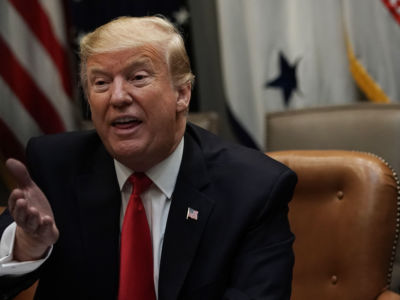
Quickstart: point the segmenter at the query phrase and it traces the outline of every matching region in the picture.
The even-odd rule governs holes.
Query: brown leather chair
[[[293,198],[289,207],[289,219],[296,238],[294,245],[295,259],[292,300],[314,299],[333,300],[368,299],[391,300],[400,299],[400,295],[386,289],[390,284],[392,269],[399,229],[399,209],[400,194],[398,178],[383,160],[370,154],[350,151],[308,150],[270,152],[267,154],[287,165],[297,173],[298,181]]]
[[[270,113],[266,115],[266,151],[296,150],[313,149],[328,149],[355,150],[375,153],[385,159],[400,174],[400,104],[388,104],[363,103],[357,104],[318,107]]]
[[[330,149],[353,150],[371,152],[384,158],[399,175],[400,173],[400,103],[386,104],[367,103],[318,107],[303,109],[291,110],[267,114],[266,118],[267,140],[267,151],[318,149]],[[392,277],[391,289],[400,293],[400,246],[397,251]]]

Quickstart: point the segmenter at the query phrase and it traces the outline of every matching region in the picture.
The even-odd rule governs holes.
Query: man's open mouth
[[[124,128],[131,128],[131,127],[139,125],[142,121],[136,118],[132,117],[123,117],[117,119],[112,122],[112,126],[123,129]]]

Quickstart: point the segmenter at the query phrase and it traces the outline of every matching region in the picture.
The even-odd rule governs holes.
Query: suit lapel
[[[116,295],[118,287],[119,251],[119,237],[120,197],[120,193],[115,173],[115,169],[111,158],[102,146],[88,161],[83,171],[77,178],[77,182],[78,208],[80,216],[82,231],[84,253],[92,282],[96,282],[102,292],[106,286],[109,292]]]
[[[199,147],[189,135],[185,135],[185,147],[181,167],[173,195],[164,238],[162,254],[160,266],[159,289],[159,300],[170,299],[177,299],[196,252],[198,246],[209,215],[212,210],[214,202],[203,193],[209,184],[209,179],[206,170],[204,158]],[[189,218],[186,218],[189,207],[199,212],[197,220]]]

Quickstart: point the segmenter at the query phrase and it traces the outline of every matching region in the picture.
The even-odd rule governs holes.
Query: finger
[[[14,189],[10,194],[8,200],[8,208],[11,214],[13,213],[15,206],[17,200],[20,199],[24,199],[25,197],[24,193],[22,190],[18,189]]]
[[[15,178],[19,187],[24,188],[32,184],[32,180],[26,167],[24,164],[17,160],[11,158],[6,161],[6,167]]]
[[[25,220],[25,226],[24,230],[28,233],[32,233],[32,234],[37,230],[40,225],[41,220],[39,211],[37,209],[33,208],[29,208],[27,211],[27,214]]]
[[[57,241],[59,234],[58,230],[56,226],[53,218],[49,216],[44,216],[41,221],[41,225],[37,229],[36,233],[40,236],[49,244],[53,244]]]
[[[25,226],[26,216],[27,216],[28,204],[26,200],[24,199],[18,199],[16,202],[15,207],[13,211],[12,215],[16,223],[22,228],[26,227]]]

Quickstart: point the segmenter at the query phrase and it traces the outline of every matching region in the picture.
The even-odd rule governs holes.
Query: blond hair
[[[162,16],[150,16],[146,17],[120,17],[97,28],[97,29],[83,37],[80,42],[80,57],[81,63],[80,74],[83,87],[86,92],[87,84],[86,63],[88,58],[93,55],[107,52],[111,52],[149,45],[154,47],[164,55],[174,86],[178,87],[187,83],[193,84],[194,80],[194,76],[191,71],[190,62],[187,54],[182,36],[172,23]]]

